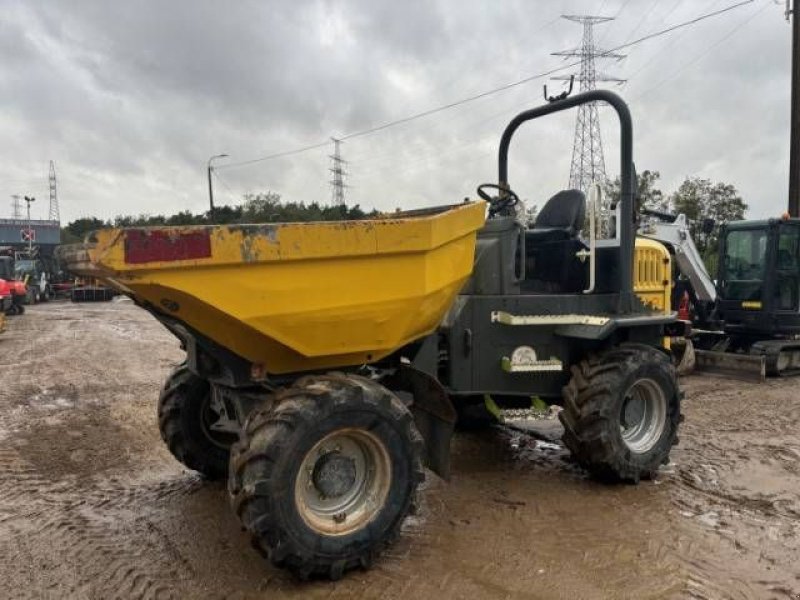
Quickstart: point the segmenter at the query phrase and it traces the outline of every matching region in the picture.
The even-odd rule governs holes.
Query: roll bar
[[[621,139],[620,149],[621,181],[620,250],[619,287],[622,301],[621,312],[631,311],[633,292],[632,270],[634,247],[634,194],[633,127],[629,108],[619,95],[606,90],[592,90],[563,99],[558,99],[545,105],[522,112],[512,119],[502,134],[498,156],[498,183],[501,188],[510,189],[508,182],[508,153],[511,140],[517,129],[524,123],[528,121],[585,104],[598,101],[606,102],[614,108],[619,118]]]

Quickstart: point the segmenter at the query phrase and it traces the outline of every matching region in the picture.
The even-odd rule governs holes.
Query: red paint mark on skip
[[[138,264],[152,262],[161,262],[187,260],[212,257],[209,231],[175,232],[160,230],[145,230],[133,229],[125,231],[125,262],[129,264]]]

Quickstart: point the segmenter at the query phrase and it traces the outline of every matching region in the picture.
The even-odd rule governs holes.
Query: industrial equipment
[[[720,260],[716,315],[722,323],[727,338],[726,349],[764,357],[767,375],[786,375],[800,373],[800,219],[788,218],[735,222],[722,226],[720,234]]]
[[[658,221],[645,224],[639,233],[665,244],[674,255],[681,279],[685,281],[685,286],[678,284],[675,289],[688,291],[694,308],[694,330],[690,339],[695,347],[698,367],[754,374],[761,380],[766,375],[792,375],[800,372],[800,219],[785,218],[754,221],[737,221],[720,226],[717,283],[712,280],[694,243],[684,215],[670,215],[647,210],[648,215],[657,217]],[[680,298],[673,295],[673,305],[677,306]]]
[[[7,291],[10,300],[9,306],[3,310],[6,315],[19,315],[24,313],[25,309],[25,305],[31,303],[31,297],[28,287],[25,282],[16,279],[13,259],[6,256],[0,256],[0,279],[6,284],[2,287]]]
[[[564,441],[577,462],[599,479],[632,482],[654,476],[677,442],[681,393],[664,339],[675,318],[669,311],[669,255],[660,243],[644,242],[634,273],[634,180],[632,126],[628,106],[613,92],[591,91],[520,113],[506,128],[500,141],[498,183],[479,186],[480,200],[355,222],[101,229],[80,246],[62,248],[61,258],[68,271],[101,279],[148,310],[182,341],[187,360],[166,381],[159,402],[160,434],[177,460],[211,478],[228,477],[231,504],[256,546],[271,562],[304,577],[319,575],[336,579],[352,567],[366,567],[393,538],[412,507],[425,465],[444,478],[449,477],[449,445],[458,407],[489,395],[502,407],[535,396],[563,406]],[[515,132],[525,122],[593,102],[607,102],[620,117],[622,190],[614,239],[597,239],[595,202],[591,202],[588,242],[580,238],[587,208],[583,193],[569,189],[550,198],[529,230],[515,216],[519,199],[508,182],[508,151]]]
[[[30,246],[21,251],[18,247],[10,246],[1,246],[0,251],[0,258],[10,264],[13,278],[24,283],[28,292],[28,304],[34,304],[52,299],[55,295],[52,285],[57,276],[57,266],[53,257],[51,247],[49,255],[42,252],[40,246]]]

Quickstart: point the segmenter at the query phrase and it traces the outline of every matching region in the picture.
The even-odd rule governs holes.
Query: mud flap
[[[437,380],[429,375],[408,365],[401,365],[392,375],[380,382],[390,390],[406,392],[413,396],[413,402],[410,407],[416,426],[425,441],[425,452],[424,465],[445,480],[450,479],[450,444],[456,421],[456,412],[445,390]]]

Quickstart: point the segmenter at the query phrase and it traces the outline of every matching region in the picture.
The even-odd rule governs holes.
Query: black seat
[[[586,288],[586,265],[576,259],[576,253],[586,248],[578,238],[578,234],[583,227],[586,208],[586,201],[584,193],[578,190],[566,190],[558,193],[549,199],[537,216],[533,228],[525,232],[526,275],[523,287],[525,291],[549,293],[574,293]]]
[[[585,194],[579,190],[563,190],[552,196],[538,214],[532,229],[526,232],[526,241],[534,244],[539,242],[564,240],[576,237],[582,228],[585,220],[586,204]]]

